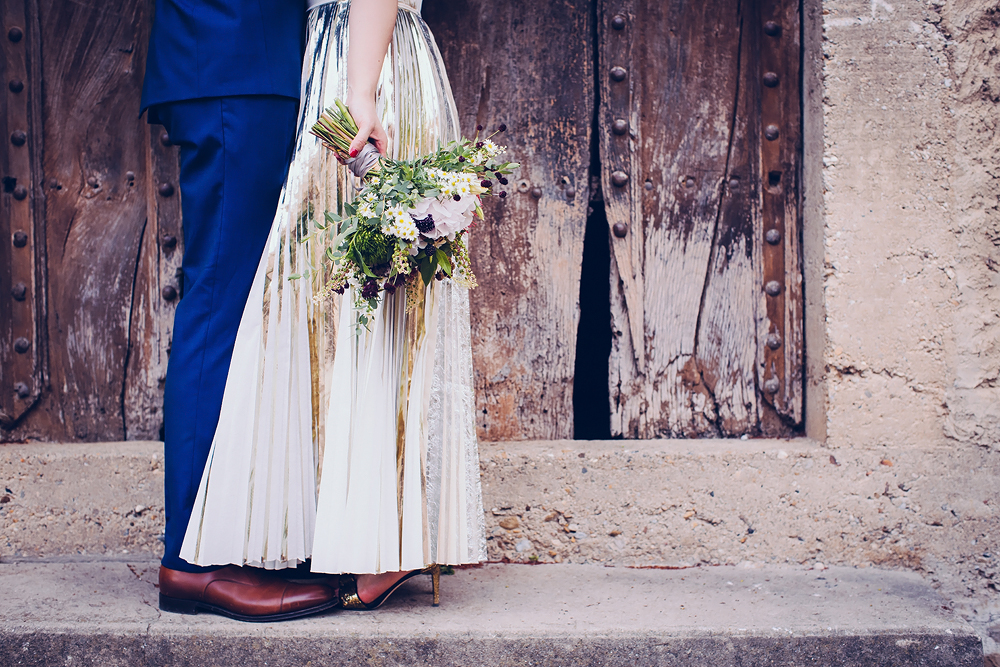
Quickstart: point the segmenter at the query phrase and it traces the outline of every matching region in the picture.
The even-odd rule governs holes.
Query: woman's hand
[[[358,127],[359,131],[351,143],[349,153],[353,158],[357,155],[369,139],[373,140],[376,148],[380,154],[386,155],[388,148],[388,137],[376,113],[374,95],[354,95],[349,88],[347,99],[347,105]]]
[[[350,145],[350,154],[355,157],[370,136],[380,154],[385,155],[388,149],[387,135],[375,112],[375,92],[378,80],[391,39],[398,9],[397,0],[356,0],[351,3],[349,18],[349,44],[347,58],[347,72],[348,86],[347,105],[360,130]]]

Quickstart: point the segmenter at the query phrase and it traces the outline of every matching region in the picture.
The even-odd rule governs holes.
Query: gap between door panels
[[[599,144],[599,121],[600,97],[597,1],[592,0],[588,10],[591,14],[591,38],[593,46],[593,109],[591,117],[589,187],[589,198],[580,281],[580,316],[577,334],[573,395],[574,423],[574,440],[610,440],[611,414],[609,388],[609,363],[612,341],[610,298],[611,250],[608,227],[601,187],[601,170]]]

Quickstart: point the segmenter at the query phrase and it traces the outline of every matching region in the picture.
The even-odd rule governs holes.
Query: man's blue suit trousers
[[[178,557],[216,427],[236,335],[254,276],[271,226],[293,146],[298,100],[287,97],[267,95],[206,98],[160,104],[155,111],[174,144],[180,147],[180,184],[184,230],[183,295],[176,310],[165,388],[165,507],[166,519],[164,567],[191,572],[203,571]]]

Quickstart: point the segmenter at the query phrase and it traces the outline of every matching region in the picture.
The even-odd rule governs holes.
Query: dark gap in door
[[[597,9],[595,0],[590,6],[593,50],[594,93],[590,143],[590,192],[580,279],[580,315],[576,343],[576,356],[573,393],[574,421],[574,438],[579,440],[610,439],[609,363],[612,339],[610,303],[610,251],[609,232],[600,183],[601,170],[598,134],[598,111],[600,107],[599,63],[598,58]]]

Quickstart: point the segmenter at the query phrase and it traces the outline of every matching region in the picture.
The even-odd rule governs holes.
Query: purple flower
[[[428,214],[425,218],[421,219],[414,218],[414,222],[417,228],[420,232],[425,234],[431,231],[435,226],[435,222],[432,215]]]

